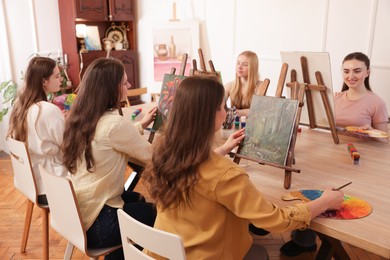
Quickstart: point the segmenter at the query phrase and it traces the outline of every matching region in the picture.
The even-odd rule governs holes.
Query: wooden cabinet
[[[76,0],[76,15],[78,19],[85,19],[91,21],[132,21],[133,17],[132,2],[128,0]]]
[[[100,57],[106,57],[107,52],[103,50],[93,50],[86,53],[80,53],[80,40],[76,36],[76,24],[85,24],[88,26],[98,26],[100,41],[104,38],[106,30],[115,23],[117,26],[122,25],[126,28],[125,33],[125,37],[128,41],[125,50],[110,50],[110,56],[121,60],[124,64],[129,81],[133,88],[139,88],[138,56],[136,46],[136,37],[134,21],[135,0],[58,0],[62,41],[63,53],[67,55],[68,61],[68,67],[67,71],[70,79],[75,87],[77,87],[85,70],[92,61]],[[141,102],[139,96],[131,101],[133,105]],[[101,43],[103,49],[104,49],[103,43]]]

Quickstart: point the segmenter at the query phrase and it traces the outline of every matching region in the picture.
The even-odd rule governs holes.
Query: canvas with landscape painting
[[[255,160],[273,163],[280,165],[285,165],[288,152],[298,110],[298,101],[294,100],[265,96],[258,96],[254,95],[252,101],[248,118],[245,133],[246,135],[241,147],[239,154]]]

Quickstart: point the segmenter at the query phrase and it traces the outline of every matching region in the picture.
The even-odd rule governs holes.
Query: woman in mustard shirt
[[[162,135],[154,147],[151,163],[147,165],[144,174],[151,196],[155,200],[158,214],[155,223],[155,228],[178,234],[183,240],[186,252],[187,259],[243,259],[252,246],[252,239],[248,229],[249,223],[272,232],[282,232],[299,228],[307,228],[313,218],[329,208],[339,208],[343,200],[343,192],[326,189],[319,199],[306,203],[299,203],[294,206],[281,208],[267,201],[259,190],[253,185],[245,171],[229,159],[215,153],[212,149],[214,134],[221,126],[226,116],[224,96],[224,87],[218,82],[212,79],[197,77],[189,77],[182,81],[177,91],[173,105]]]

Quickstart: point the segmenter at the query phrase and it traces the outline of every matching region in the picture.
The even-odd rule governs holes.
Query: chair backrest
[[[37,195],[35,179],[34,177],[30,159],[29,154],[27,150],[26,145],[22,142],[9,137],[7,141],[10,151],[12,165],[14,173],[14,186],[30,200],[36,205],[37,199]]]
[[[44,186],[45,186],[47,199],[50,206],[50,210],[51,218],[50,223],[53,229],[55,230],[71,243],[83,252],[87,254],[86,241],[86,233],[81,220],[80,212],[78,206],[77,200],[72,183],[68,178],[60,177],[50,173],[43,167],[39,166],[40,171]]]
[[[118,214],[122,243],[125,256],[125,259],[153,259],[136,248],[133,244],[134,243],[156,254],[169,259],[179,260],[186,259],[183,243],[181,239],[178,235],[170,233],[150,227],[136,220],[119,208],[117,215]]]

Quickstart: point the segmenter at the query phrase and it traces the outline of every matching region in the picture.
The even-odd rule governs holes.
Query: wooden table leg
[[[317,232],[318,237],[320,238],[322,242],[319,250],[316,256],[316,260],[329,260],[333,257],[337,260],[349,260],[351,259],[345,250],[340,241],[334,238],[328,236],[321,233]]]

